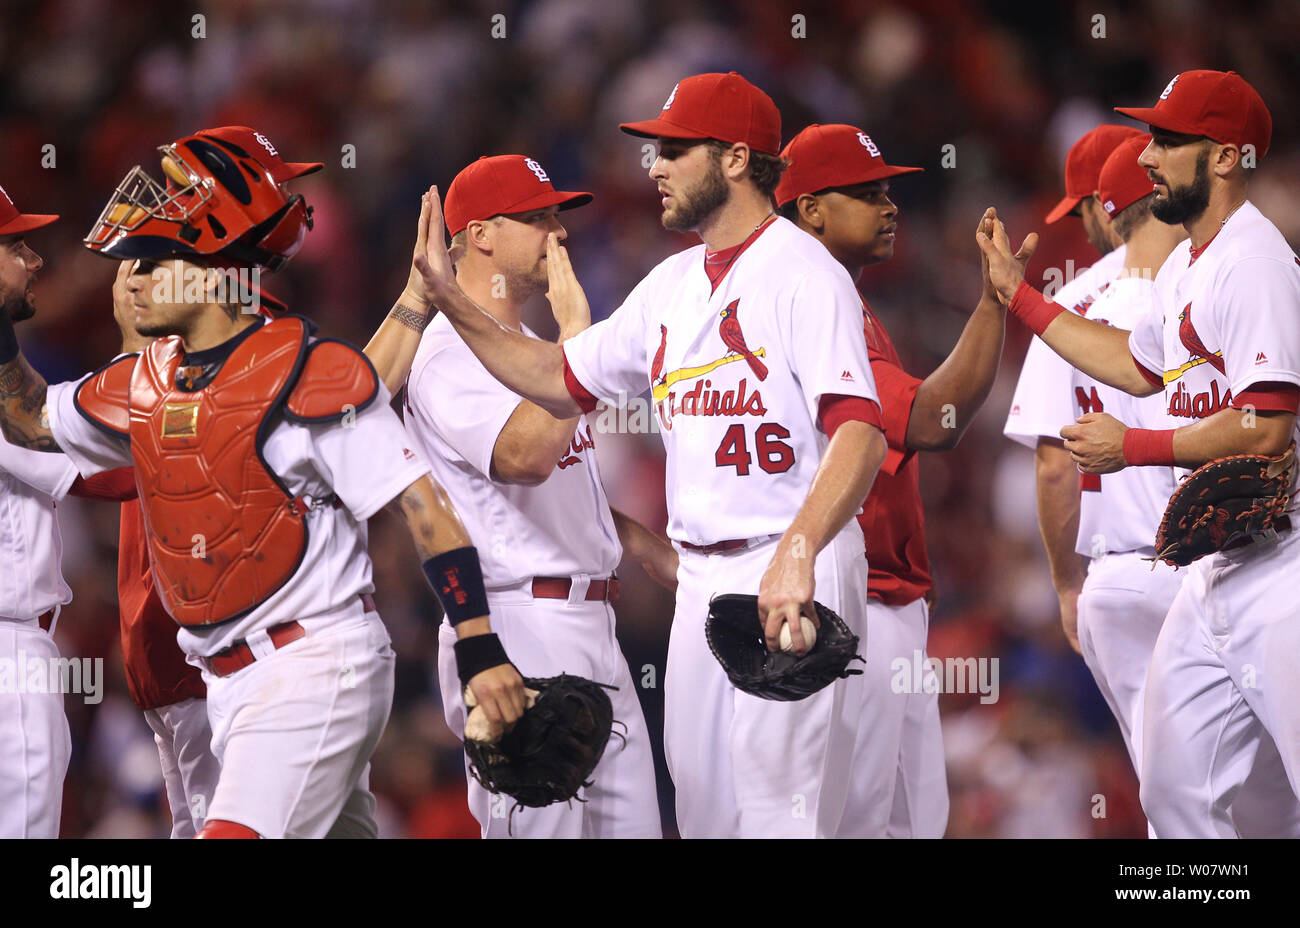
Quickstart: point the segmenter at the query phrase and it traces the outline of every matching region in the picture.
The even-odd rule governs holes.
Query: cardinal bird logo
[[[1221,374],[1226,374],[1225,366],[1220,354],[1210,352],[1203,343],[1193,326],[1191,318],[1191,305],[1190,301],[1179,315],[1179,336],[1180,340],[1190,353],[1193,359],[1202,359],[1208,362]]]
[[[650,374],[651,385],[658,384],[662,377],[663,371],[663,365],[666,347],[667,331],[666,326],[661,323],[661,341],[653,359]]]
[[[732,353],[743,356],[755,376],[762,382],[768,374],[768,368],[747,346],[738,319],[739,298],[723,309],[720,315],[719,333],[724,343]]]

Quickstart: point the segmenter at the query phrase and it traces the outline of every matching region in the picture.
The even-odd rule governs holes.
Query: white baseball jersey
[[[180,628],[177,642],[189,655],[208,656],[259,630],[290,620],[302,620],[348,607],[360,594],[373,592],[372,567],[367,548],[367,520],[430,469],[414,451],[400,421],[389,405],[390,395],[381,383],[378,396],[348,424],[306,425],[282,420],[271,429],[263,450],[264,459],[292,494],[320,501],[335,493],[343,505],[315,504],[307,516],[308,544],[299,568],[285,584],[245,617],[208,627]],[[95,427],[74,408],[75,383],[50,385],[47,398],[50,426],[55,438],[84,476],[133,463],[130,443]]]
[[[65,455],[33,451],[11,445],[0,436],[0,618],[32,620],[55,607],[72,601],[72,594],[61,573],[62,544],[55,506],[66,494],[77,476],[77,469]]]
[[[607,577],[617,566],[623,554],[598,469],[591,426],[585,415],[580,418],[571,444],[557,462],[550,476],[538,486],[510,485],[492,480],[492,457],[498,436],[522,399],[490,375],[444,316],[438,315],[425,331],[411,368],[406,399],[406,423],[414,444],[431,466],[436,481],[447,491],[478,551],[486,587],[499,589],[514,586],[535,576],[568,577],[581,575]]]
[[[861,300],[846,271],[819,242],[783,218],[776,218],[736,256],[715,288],[705,271],[705,247],[700,245],[667,258],[646,276],[613,315],[564,343],[565,360],[577,384],[569,384],[588,409],[593,397],[621,407],[649,387],[667,454],[666,487],[669,516],[668,535],[679,542],[704,544],[783,533],[803,503],[828,441],[817,425],[819,398],[839,393],[879,403],[862,333]]]
[[[1136,361],[1164,380],[1166,412],[1183,426],[1229,406],[1234,395],[1257,383],[1276,382],[1300,385],[1300,262],[1279,231],[1248,200],[1229,217],[1217,235],[1194,254],[1189,239],[1175,248],[1155,279],[1155,308],[1135,327],[1128,343]],[[1293,438],[1300,434],[1299,421]]]
[[[1071,380],[1073,368],[1035,335],[1026,355],[1013,397],[1012,404],[1004,429],[1004,435],[1031,449],[1035,448],[1040,437],[1060,440],[1060,428],[1073,423],[1079,414],[1073,395]],[[1052,301],[1085,315],[1089,307],[1123,269],[1126,249],[1121,245],[1081,272],[1055,294]]]
[[[1096,558],[1103,554],[1151,550],[1164,510],[1177,485],[1172,467],[1167,466],[1128,467],[1114,474],[1082,475],[1077,553]],[[1075,416],[1093,412],[1106,412],[1130,427],[1150,429],[1173,428],[1178,424],[1165,415],[1163,398],[1158,395],[1140,398],[1106,385],[1072,368],[1071,390],[1075,403]],[[1131,331],[1152,309],[1155,283],[1139,277],[1124,277],[1117,279],[1099,295],[1086,312],[1089,319]]]

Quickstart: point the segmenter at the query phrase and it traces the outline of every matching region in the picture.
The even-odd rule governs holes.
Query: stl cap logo
[[[1161,94],[1159,100],[1166,100],[1170,95],[1174,87],[1180,76],[1181,75],[1176,75],[1167,85]]]
[[[857,135],[858,140],[874,159],[882,157],[878,148],[868,135],[863,132],[859,131]]]
[[[536,160],[529,158],[525,158],[524,162],[526,167],[537,177],[540,182],[549,183],[550,181],[549,177],[541,165]]]
[[[1108,214],[1113,214],[1115,211],[1115,205],[1113,200],[1106,200],[1103,205],[1105,209]]]
[[[662,108],[663,111],[667,111],[674,102],[678,89],[679,84],[675,84]]]
[[[265,135],[255,131],[254,136],[255,140],[259,142],[272,156],[279,157],[278,152]]]

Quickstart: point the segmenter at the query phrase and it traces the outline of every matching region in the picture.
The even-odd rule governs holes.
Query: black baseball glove
[[[857,653],[859,639],[836,613],[818,603],[814,603],[820,623],[815,644],[803,657],[784,652],[770,652],[766,646],[755,595],[723,594],[712,598],[705,629],[710,648],[734,686],[743,691],[762,698],[783,701],[801,700],[826,687],[836,680],[863,673],[861,669],[848,669],[851,660],[866,661]]]
[[[1253,535],[1280,528],[1279,522],[1291,500],[1295,445],[1279,456],[1235,455],[1208,462],[1187,476],[1170,499],[1156,537],[1156,558],[1174,566],[1185,566],[1206,555],[1238,545]]]
[[[516,799],[516,806],[541,807],[578,797],[602,756],[613,729],[613,710],[606,686],[578,676],[563,674],[549,678],[524,678],[525,688],[536,692],[535,700],[509,731],[494,742],[474,739],[474,731],[480,727],[472,712],[466,724],[465,750],[470,761],[470,772],[488,792],[506,794]]]

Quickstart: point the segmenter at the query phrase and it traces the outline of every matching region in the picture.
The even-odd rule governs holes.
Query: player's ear
[[[466,244],[471,246],[485,253],[492,254],[493,248],[488,232],[489,223],[485,221],[475,220],[468,223],[466,230]]]
[[[721,165],[725,174],[732,180],[740,180],[746,175],[751,153],[749,146],[745,143],[735,143],[721,153]]]
[[[1241,152],[1237,145],[1230,144],[1216,144],[1210,158],[1212,169],[1215,175],[1221,177],[1227,177],[1236,172],[1241,163]]]
[[[820,199],[814,195],[805,193],[800,195],[796,201],[796,209],[800,224],[806,226],[810,231],[818,232],[825,227],[825,217],[821,209]]]

